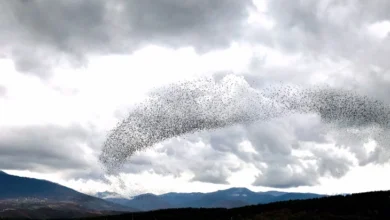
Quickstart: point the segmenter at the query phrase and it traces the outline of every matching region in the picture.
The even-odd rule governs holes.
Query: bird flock
[[[151,91],[147,99],[140,103],[128,113],[127,117],[116,126],[108,135],[102,149],[99,159],[108,173],[113,174],[119,171],[130,157],[135,153],[143,150],[165,140],[198,131],[218,129],[239,124],[243,125],[255,122],[263,121],[296,113],[314,113],[319,115],[324,123],[331,125],[336,129],[362,129],[373,128],[371,138],[375,139],[382,148],[389,142],[386,133],[390,126],[390,107],[381,102],[365,96],[360,95],[355,92],[326,87],[301,88],[297,86],[281,85],[276,85],[261,89],[254,88],[242,77],[234,75],[227,75],[219,80],[208,77],[171,84]]]

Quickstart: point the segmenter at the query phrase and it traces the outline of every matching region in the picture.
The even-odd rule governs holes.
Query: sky
[[[208,192],[231,187],[245,187],[257,191],[274,189],[285,191],[334,194],[378,190],[389,190],[390,181],[387,177],[390,165],[386,160],[366,160],[377,144],[372,140],[345,140],[333,133],[329,133],[318,115],[312,114],[288,116],[254,123],[247,126],[234,126],[214,131],[205,131],[190,135],[188,139],[179,137],[168,140],[133,156],[120,176],[106,176],[98,159],[106,136],[127,114],[132,107],[146,98],[149,91],[170,83],[206,76],[240,76],[253,87],[260,88],[279,82],[306,87],[324,85],[339,89],[352,90],[390,105],[390,78],[388,59],[390,53],[389,34],[390,28],[390,2],[383,0],[372,1],[304,0],[297,1],[277,0],[214,0],[159,0],[82,0],[20,0],[0,2],[0,169],[13,174],[50,180],[89,194],[101,191],[113,191],[126,195],[145,193],[184,192]],[[316,164],[305,164],[306,157],[315,158]]]

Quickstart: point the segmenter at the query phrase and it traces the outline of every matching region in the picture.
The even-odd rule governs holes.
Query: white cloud
[[[390,21],[386,20],[384,21],[376,22],[368,26],[368,28],[367,28],[369,33],[372,37],[377,38],[380,40],[381,40],[388,36],[388,34],[390,31]]]

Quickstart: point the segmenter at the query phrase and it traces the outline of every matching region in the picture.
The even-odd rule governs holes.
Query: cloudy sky
[[[120,177],[105,176],[112,182],[104,181],[104,174],[98,158],[107,133],[124,118],[134,104],[141,101],[151,89],[173,82],[194,77],[231,74],[241,76],[251,85],[259,88],[279,82],[303,86],[323,85],[352,90],[390,104],[390,77],[388,59],[390,55],[389,33],[390,29],[390,2],[385,0],[370,1],[306,0],[295,1],[281,0],[264,1],[239,0],[109,0],[55,0],[0,0],[0,169],[19,175],[48,179],[87,193],[108,190],[130,195],[146,192],[160,193],[171,191],[211,191],[235,186],[246,187],[256,191],[272,189],[324,193],[339,193],[389,189],[390,181],[387,177],[390,166],[386,161],[366,160],[377,143],[369,140],[345,140],[328,131],[318,116],[313,114],[288,116],[245,126],[235,126],[216,131],[201,132],[185,138],[171,139],[132,157]]]

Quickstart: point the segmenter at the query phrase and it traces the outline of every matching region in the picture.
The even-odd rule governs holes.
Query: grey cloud
[[[4,32],[0,37],[0,45],[16,63],[17,68],[22,71],[46,76],[58,58],[64,58],[73,65],[81,65],[86,62],[85,54],[125,53],[133,51],[148,43],[174,47],[193,46],[200,52],[227,46],[233,39],[239,39],[245,26],[246,8],[251,1],[179,1],[171,0],[157,1],[81,1],[31,1],[3,1],[0,10],[0,26]],[[346,68],[337,70],[341,74],[328,76],[336,87],[352,89],[389,103],[390,86],[388,76],[389,37],[379,42],[369,38],[364,33],[365,25],[388,18],[389,1],[303,1],[295,2],[276,0],[269,2],[269,14],[277,24],[272,31],[257,29],[256,41],[291,54],[301,54],[302,58],[297,65],[285,67],[262,67],[267,60],[266,56],[253,60],[251,73],[244,77],[256,87],[263,87],[275,81],[286,81],[299,84],[308,84],[307,79],[317,71],[321,60],[330,59],[336,63],[348,61]],[[193,172],[195,181],[223,183],[240,168],[229,163],[228,156],[232,154],[238,157],[241,163],[253,163],[261,173],[257,177],[254,185],[278,187],[290,187],[316,184],[320,176],[343,177],[353,165],[349,159],[321,151],[311,151],[317,160],[314,168],[305,168],[301,163],[302,158],[291,155],[292,150],[302,147],[302,142],[327,143],[327,129],[315,116],[295,116],[259,123],[246,127],[239,126],[215,131],[186,136],[184,140],[171,140],[158,150],[156,159],[142,154],[132,157],[124,170],[135,173],[149,169],[161,175],[172,174],[179,176],[184,172]],[[14,129],[9,137],[0,139],[0,146],[26,146],[21,149],[0,151],[3,167],[19,169],[47,169],[57,167],[73,170],[71,175],[82,177],[93,171],[73,171],[87,165],[79,155],[70,155],[66,149],[80,141],[86,141],[86,134],[81,129],[79,134],[63,128],[57,135],[56,128],[41,128]],[[363,146],[370,133],[349,134],[343,132],[331,135],[339,148],[347,148],[357,159],[360,166],[370,163],[383,163],[388,161],[389,153],[378,148],[372,153],[367,153]],[[258,153],[243,152],[239,148],[239,143],[247,138]],[[201,141],[210,145],[211,149],[201,150],[189,145]],[[59,136],[61,141],[50,139],[41,144],[40,133],[55,137]],[[300,167],[303,171],[288,170],[287,165]],[[122,11],[114,12],[114,4],[123,5]],[[101,141],[95,140],[88,145],[98,147]],[[70,139],[61,134],[69,131]],[[51,152],[51,146],[57,146],[58,150]],[[353,74],[343,74],[350,70]],[[146,11],[151,14],[143,17]],[[375,64],[379,69],[371,68]]]
[[[256,176],[256,179],[253,185],[258,186],[264,186],[278,188],[286,188],[302,186],[312,186],[318,184],[320,177],[325,177],[340,178],[346,175],[347,173],[354,165],[350,159],[336,154],[332,151],[327,151],[320,149],[311,149],[309,150],[314,156],[304,157],[290,156],[290,160],[287,162],[283,160],[275,161],[271,163],[267,163],[268,167],[258,169],[262,172]],[[303,162],[313,162],[308,165],[304,165]]]
[[[194,0],[186,1],[170,0],[154,1],[150,0],[138,1],[134,0],[126,1],[122,0],[108,1],[98,0],[72,1],[29,0],[25,1],[18,0],[14,1],[1,1],[0,14],[2,33],[0,38],[1,48],[11,58],[15,61],[17,69],[23,72],[47,76],[51,67],[59,62],[66,63],[76,66],[84,65],[87,54],[129,53],[147,44],[154,44],[172,47],[174,48],[188,46],[194,47],[198,52],[203,53],[212,49],[222,48],[228,46],[230,42],[241,37],[248,15],[248,8],[253,7],[252,0],[235,1],[231,0],[202,1]]]
[[[171,173],[179,174],[188,171],[192,172],[197,180],[223,183],[238,170],[242,169],[241,165],[229,164],[229,156],[233,155],[240,159],[240,163],[252,163],[262,174],[254,184],[271,184],[276,179],[281,179],[277,176],[287,174],[277,185],[264,185],[266,186],[293,187],[297,184],[306,185],[311,185],[317,182],[320,177],[327,176],[339,178],[345,175],[353,165],[348,158],[334,156],[322,153],[311,152],[315,156],[298,156],[296,151],[307,144],[332,143],[332,137],[339,147],[346,146],[356,157],[360,165],[380,161],[385,162],[386,157],[379,157],[381,151],[376,151],[372,154],[367,154],[362,147],[371,135],[386,136],[367,127],[367,135],[362,130],[364,126],[369,126],[374,122],[381,125],[381,118],[382,112],[378,106],[378,114],[369,110],[372,102],[363,102],[363,106],[358,104],[362,101],[353,96],[345,96],[351,105],[355,104],[360,106],[369,114],[374,113],[375,117],[356,117],[347,113],[343,114],[338,118],[333,118],[330,122],[328,117],[333,117],[338,114],[324,114],[326,109],[318,110],[316,115],[297,114],[271,120],[262,121],[251,124],[235,126],[227,128],[204,132],[200,132],[195,135],[208,146],[195,152],[189,152],[199,140],[195,138],[189,144],[184,141],[190,135],[176,139],[168,144],[163,142],[163,147],[157,148],[158,156],[149,158],[145,157],[135,163],[142,170],[151,169],[160,174]],[[359,130],[357,139],[352,137],[341,136],[342,124],[352,130]],[[240,148],[241,142],[246,140],[250,142],[256,152],[246,152]],[[338,104],[327,103],[333,99],[330,92],[327,96],[315,96],[323,101],[326,106]],[[318,156],[317,162],[308,170],[305,163]],[[335,135],[328,137],[328,132],[333,129]],[[297,169],[285,170],[289,166],[296,167]],[[380,128],[387,128],[384,123]],[[339,119],[343,123],[337,125]],[[212,169],[211,174],[205,172]],[[148,160],[153,162],[145,164]],[[351,121],[354,126],[349,126]],[[218,109],[213,107],[208,109]],[[153,125],[151,129],[156,129]]]
[[[310,186],[314,185],[318,183],[318,176],[315,170],[311,169],[307,169],[302,172],[295,172],[288,168],[290,167],[271,167],[261,174],[257,176],[255,181],[252,185],[259,186],[265,186],[277,188],[286,188],[302,186]]]
[[[353,131],[354,130],[343,129],[336,132],[332,132],[331,134],[334,139],[336,146],[342,148],[349,150],[356,158],[359,166],[364,166],[371,163],[374,164],[384,164],[390,162],[390,151],[385,147],[388,146],[388,129],[382,129],[374,127],[361,128],[359,132]],[[375,140],[377,145],[373,151],[371,152],[368,151],[365,146],[368,140]]]
[[[55,170],[62,170],[64,175],[68,178],[98,178],[99,170],[94,168],[93,164],[85,160],[83,151],[80,146],[82,144],[88,144],[88,139],[92,138],[91,131],[78,125],[73,125],[68,127],[64,127],[53,125],[43,125],[41,126],[13,127],[3,127],[0,136],[0,169],[29,170],[39,172],[51,172]]]
[[[292,65],[273,67],[265,66],[267,56],[254,57],[250,71],[245,77],[255,88],[260,88],[276,81],[282,81],[306,86],[310,84],[308,78],[321,71],[322,65],[327,62],[335,65],[334,71],[325,74],[328,78],[327,82],[338,88],[354,90],[361,94],[390,103],[388,96],[390,85],[387,77],[389,68],[386,58],[389,54],[388,37],[382,40],[376,40],[369,37],[365,31],[368,24],[390,18],[385,12],[390,5],[387,1],[368,2],[358,1],[308,1],[290,2],[278,0],[269,2],[269,10],[267,14],[275,21],[276,25],[271,31],[263,30],[259,27],[253,39],[257,43],[274,48],[290,55],[300,55],[299,59]],[[210,145],[214,151],[224,154],[234,154],[244,163],[253,163],[260,172],[253,185],[280,187],[308,186],[317,184],[320,177],[327,176],[339,178],[345,175],[355,164],[348,158],[336,155],[330,152],[307,149],[314,155],[309,157],[299,157],[292,154],[293,149],[300,149],[306,143],[314,144],[336,142],[336,147],[347,148],[356,158],[359,166],[363,166],[372,163],[387,163],[390,154],[382,148],[378,148],[371,153],[366,152],[363,145],[373,133],[362,131],[352,135],[349,131],[342,132],[340,128],[335,132],[328,133],[333,129],[324,125],[318,117],[310,115],[294,116],[255,124],[245,127],[236,127],[199,134],[203,142]],[[248,139],[254,147],[257,153],[243,152],[238,148],[240,141]],[[224,182],[230,175],[234,175],[234,171],[224,173],[219,170],[203,181],[213,181],[212,177],[217,176],[219,182]],[[315,162],[312,168],[305,167],[302,161],[306,160],[313,161],[314,157]],[[176,147],[168,150],[171,156],[180,155],[176,150],[185,148]],[[211,161],[216,162],[226,158],[219,156]],[[224,74],[219,73],[214,77],[218,79]],[[288,168],[288,166],[301,168],[296,170]],[[192,171],[198,167],[187,167]],[[208,164],[207,159],[201,164]],[[379,137],[373,137],[380,141]]]
[[[196,145],[200,141],[204,142],[201,137],[206,134],[197,134],[187,135],[181,139],[175,138],[164,142],[161,148],[153,150],[153,156],[149,156],[147,152],[142,152],[132,156],[124,167],[123,172],[138,173],[145,171],[151,171],[160,175],[172,175],[179,178],[184,173],[191,173],[193,177],[191,181],[207,182],[217,184],[223,184],[227,183],[227,179],[235,172],[241,169],[242,162],[237,163],[237,162],[231,160],[229,151],[223,152],[214,149],[208,146],[202,147]]]
[[[388,96],[390,92],[390,81],[388,78],[389,73],[388,70],[390,69],[384,69],[377,71],[372,70],[368,67],[360,65],[356,66],[351,69],[356,72],[355,76],[348,75],[350,76],[340,77],[339,83],[344,85],[344,86],[348,86],[352,89],[368,96],[373,97],[386,103],[386,104],[390,104],[390,100]],[[377,56],[385,56],[390,53],[384,53]],[[356,74],[362,80],[357,80]],[[382,68],[387,68],[387,63],[385,67],[382,64]]]
[[[212,132],[210,136],[206,137],[209,139],[205,139],[202,141],[207,141],[206,143],[210,144],[213,148],[213,149],[218,151],[221,152],[230,152],[240,143],[245,140],[245,130],[240,126],[234,126],[227,129],[219,130]],[[229,138],[226,138],[227,133],[229,136]],[[239,152],[234,152],[237,153]]]
[[[306,135],[315,134],[315,131],[302,135],[296,135],[296,131],[300,125],[293,120],[298,116],[290,116],[279,119],[276,119],[271,121],[252,125],[247,128],[247,137],[255,149],[257,153],[249,163],[253,163],[261,173],[257,176],[253,185],[280,188],[285,188],[301,186],[308,186],[316,184],[320,176],[316,171],[316,167],[308,168],[304,167],[301,161],[305,159],[298,156],[294,156],[291,151],[300,147],[300,142],[305,142]],[[309,121],[306,126],[309,130],[313,126],[319,126],[313,121]],[[287,168],[290,166],[301,168],[304,172]],[[313,141],[322,141],[322,138],[314,139],[319,136],[312,135]],[[299,116],[304,122],[305,117],[303,116]],[[261,163],[265,163],[266,167],[262,166]]]
[[[347,158],[334,156],[331,152],[325,152],[301,147],[302,143],[329,143],[325,136],[328,130],[322,125],[318,116],[312,115],[295,115],[265,122],[259,122],[246,126],[237,126],[206,132],[200,132],[163,142],[161,147],[155,149],[152,157],[142,152],[130,158],[128,163],[125,167],[124,171],[135,173],[150,170],[158,174],[179,176],[183,173],[191,173],[195,176],[191,180],[217,184],[227,184],[229,178],[242,169],[247,164],[253,164],[260,172],[253,184],[259,186],[283,188],[302,186],[309,186],[317,184],[320,177],[327,176],[339,178],[345,175],[352,166],[351,161]],[[292,150],[304,148],[314,154],[310,157],[296,156],[292,154]],[[241,141],[250,141],[256,152],[244,152],[240,147]],[[228,157],[233,155],[238,159],[232,164]],[[196,143],[202,143],[209,147],[203,148],[195,146]],[[308,167],[302,162],[311,162],[315,161],[312,167]],[[289,165],[298,169],[288,169]]]
[[[328,175],[332,177],[339,178],[344,176],[350,169],[353,165],[353,161],[345,157],[336,154],[332,152],[320,149],[317,149],[312,151],[317,159],[316,160],[318,167],[317,171],[319,175],[324,176]]]
[[[266,148],[258,148],[256,149],[259,154],[255,157],[258,161],[266,164],[266,167],[260,166],[256,166],[261,172],[257,176],[253,185],[258,186],[263,186],[279,188],[285,188],[303,186],[312,186],[319,183],[319,178],[326,176],[337,178],[343,177],[351,168],[354,165],[350,159],[336,155],[331,152],[303,147],[301,143],[316,144],[325,143],[323,137],[316,134],[315,128],[319,126],[314,122],[308,123],[306,132],[312,132],[312,137],[318,137],[318,139],[307,139],[307,136],[311,136],[310,133],[303,135],[296,134],[295,131],[300,128],[300,124],[296,122],[296,116],[289,119],[288,125],[293,127],[291,130],[285,130],[282,132],[292,135],[293,139],[285,138],[277,135],[281,133],[277,129],[269,130],[274,132],[265,132],[270,136],[267,138],[252,139],[252,145],[266,145]],[[268,149],[274,147],[268,143],[273,143],[272,139],[284,139],[284,144],[291,152],[293,149],[304,150],[308,150],[314,156],[296,156],[290,153],[284,154],[285,150],[282,148],[274,148],[273,153]],[[261,129],[255,129],[255,134],[261,132]],[[326,129],[319,129],[324,133]],[[304,162],[311,162],[309,166]],[[301,124],[306,119],[302,119]],[[314,130],[310,130],[313,125]],[[306,120],[311,118],[307,116]],[[256,165],[255,161],[251,162]],[[264,137],[263,133],[260,137]],[[305,118],[302,115],[300,118]]]
[[[273,37],[276,37],[275,45],[287,51],[309,53],[314,56],[325,54],[335,56],[350,54],[356,50],[363,39],[359,39],[363,37],[357,32],[362,24],[361,20],[357,21],[356,16],[359,11],[354,11],[354,6],[351,2],[338,4],[333,1],[312,1],[288,2],[281,0],[269,2],[269,13],[276,22],[275,32]],[[353,41],[349,41],[353,35]],[[331,14],[334,16],[324,16]]]
[[[7,94],[7,90],[5,86],[1,85],[0,86],[0,97],[5,96]]]
[[[259,186],[282,188],[301,186],[309,186],[317,184],[320,177],[327,176],[339,178],[345,175],[353,165],[350,159],[333,155],[331,152],[324,152],[308,148],[301,147],[303,143],[313,144],[330,143],[326,136],[329,132],[329,128],[322,124],[319,116],[313,115],[293,115],[265,122],[259,122],[246,126],[237,126],[209,133],[206,135],[202,136],[204,142],[209,144],[216,150],[225,153],[231,153],[238,157],[244,163],[253,164],[260,172],[253,184]],[[243,151],[238,147],[242,140],[248,140],[254,148],[256,153]],[[314,156],[296,156],[291,152],[296,149],[308,150]],[[307,167],[303,162],[312,162],[316,161],[311,167]],[[288,169],[289,166],[300,169]],[[234,175],[233,171],[230,175]]]
[[[325,143],[329,143],[329,141],[326,136],[328,132],[328,129],[323,125],[319,116],[317,115],[302,115],[296,114],[291,119],[291,120],[294,125],[293,132],[294,132],[294,136],[300,141],[306,142]]]
[[[290,133],[286,132],[285,127],[281,126],[276,123],[275,124],[276,120],[271,120],[275,123],[266,122],[263,124],[259,124],[253,125],[247,129],[248,134],[247,135],[248,139],[254,147],[258,152],[268,152],[271,154],[277,155],[275,154],[287,155],[291,154],[291,149],[292,143],[290,139],[293,137],[289,137]]]
[[[166,0],[157,2],[150,0],[145,1],[130,1],[125,6],[129,17],[125,19],[130,20],[132,29],[139,30],[139,37],[146,37],[154,41],[166,43],[169,45],[178,46],[186,45],[192,46],[201,51],[210,50],[208,48],[223,47],[229,44],[232,39],[239,38],[241,34],[241,30],[245,23],[248,16],[248,7],[253,6],[251,1],[247,0],[238,2],[231,0],[219,0],[210,2],[206,0],[196,1],[190,1]],[[149,18],[143,17],[146,10],[150,13]],[[157,34],[156,37],[152,34]]]
[[[218,184],[228,184],[227,178],[231,175],[231,172],[225,169],[215,169],[215,167],[211,164],[209,164],[205,166],[204,165],[200,165],[199,170],[200,168],[201,172],[197,172],[193,178],[192,181],[196,181],[209,183]]]
[[[270,30],[266,30],[259,27],[253,32],[255,36],[252,41],[265,45],[288,54],[301,56],[295,65],[291,65],[287,67],[264,67],[263,63],[267,60],[266,56],[253,58],[251,74],[260,79],[260,82],[266,82],[271,80],[292,82],[302,84],[307,84],[309,78],[321,70],[322,62],[332,61],[335,65],[333,70],[326,74],[328,78],[327,83],[340,88],[350,89],[386,102],[390,103],[388,97],[390,82],[387,76],[390,67],[386,58],[390,52],[389,35],[382,39],[376,39],[369,36],[367,27],[377,22],[389,21],[390,17],[387,12],[390,8],[390,3],[384,0],[374,1],[340,1],[330,0],[289,2],[291,1],[276,0],[268,2],[268,10],[266,14],[275,22],[275,26]]]
[[[340,159],[338,160],[334,158],[321,158],[320,161],[319,168],[318,172],[323,176],[328,173],[333,177],[340,178],[344,176],[350,169],[349,163],[346,163],[345,159]]]

